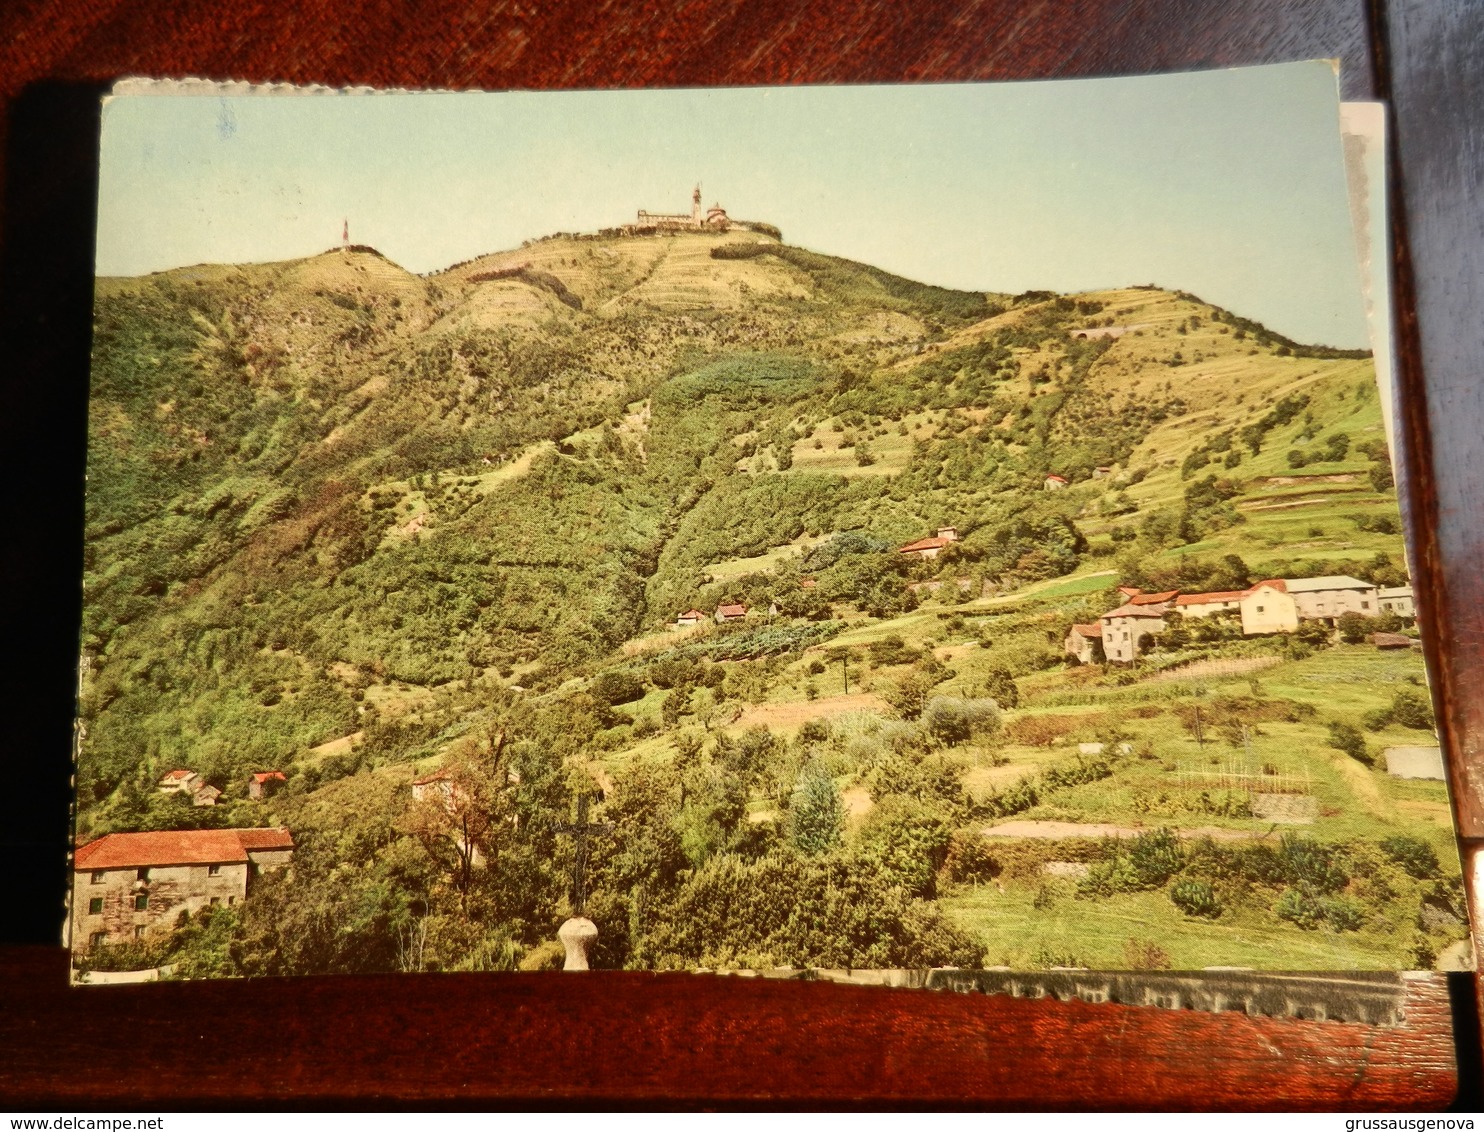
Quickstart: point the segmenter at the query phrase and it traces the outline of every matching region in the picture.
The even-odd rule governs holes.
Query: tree
[[[919,675],[914,674],[895,681],[888,682],[881,688],[881,694],[887,702],[902,718],[910,721],[918,718],[926,704],[931,684]]]
[[[503,732],[491,737],[487,757],[482,758],[472,743],[464,745],[426,786],[421,798],[409,804],[399,824],[401,831],[415,838],[427,854],[445,872],[458,893],[461,907],[466,909],[477,865],[491,866],[512,829],[515,814],[514,785],[506,753]]]
[[[1341,640],[1348,644],[1359,644],[1364,642],[1372,627],[1370,618],[1353,611],[1341,614],[1337,620],[1337,625]]]
[[[789,802],[789,833],[794,844],[801,852],[816,857],[839,846],[844,820],[843,806],[833,779],[818,760],[810,759],[801,769]]]
[[[1009,669],[1001,665],[992,665],[986,670],[983,682],[984,693],[994,700],[1003,711],[1016,708],[1019,702],[1018,688]],[[1096,654],[1094,660],[1100,663],[1102,658]],[[1100,651],[1101,641],[1096,643]]]

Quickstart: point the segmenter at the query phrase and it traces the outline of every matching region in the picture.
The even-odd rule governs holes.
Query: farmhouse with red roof
[[[289,829],[279,828],[180,830],[107,834],[76,849],[74,859],[70,927],[73,946],[79,953],[104,942],[115,943],[148,939],[172,930],[182,912],[193,913],[208,906],[232,906],[247,897],[260,874],[289,866],[294,846]]]
[[[1300,579],[1264,579],[1243,590],[1183,594],[1176,590],[1145,594],[1139,587],[1121,585],[1116,588],[1125,603],[1101,617],[1103,651],[1108,661],[1127,662],[1134,660],[1155,635],[1169,628],[1165,615],[1178,612],[1182,618],[1202,618],[1224,613],[1239,613],[1244,636],[1294,632],[1303,620],[1320,621],[1333,626],[1345,612],[1371,617],[1381,610],[1376,586],[1362,580],[1342,575]],[[1085,663],[1090,650],[1085,632],[1092,626],[1074,624],[1064,643],[1064,651]]]
[[[249,797],[253,799],[261,799],[271,795],[278,787],[286,782],[286,776],[280,771],[273,770],[269,771],[252,773],[248,779],[247,786]]]
[[[1047,475],[1044,481],[1043,486],[1045,491],[1061,490],[1065,488],[1069,485],[1069,481],[1064,477],[1058,474],[1052,473]]]
[[[921,559],[933,559],[948,545],[958,540],[957,528],[953,527],[943,527],[938,529],[936,536],[916,540],[898,548],[898,553],[912,555]]]
[[[717,607],[714,615],[716,623],[722,623],[744,619],[747,615],[748,609],[746,605],[738,603],[724,603]]]
[[[706,615],[701,611],[695,609],[691,609],[679,615],[676,619],[676,626],[681,628],[694,626],[705,620]]]

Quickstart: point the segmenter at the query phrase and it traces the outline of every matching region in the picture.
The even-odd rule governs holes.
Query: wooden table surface
[[[1478,1102],[1479,1041],[1472,979],[1435,977],[1408,984],[1405,1023],[1389,1028],[1109,1005],[678,975],[393,976],[69,990],[60,947],[76,640],[98,92],[123,75],[485,89],[973,80],[1100,76],[1338,56],[1344,96],[1391,101],[1407,496],[1419,533],[1414,576],[1465,849],[1484,843],[1484,661],[1484,524],[1477,502],[1484,477],[1484,193],[1484,6],[1459,0],[1243,0],[1197,5],[1180,0],[948,0],[861,4],[837,0],[666,0],[662,3],[433,1],[416,5],[202,0],[13,0],[0,11],[2,365],[0,369],[0,479],[12,504],[0,550],[0,635],[18,662],[1,683],[8,703],[0,839],[7,882],[0,951],[0,1103],[11,1107],[437,1105],[1121,1108],[1433,1108]]]

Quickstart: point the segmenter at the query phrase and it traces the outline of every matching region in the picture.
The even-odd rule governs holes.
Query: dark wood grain
[[[1369,1109],[1442,1107],[1454,1094],[1445,980],[1437,975],[1410,983],[1403,1026],[1380,1027],[1174,1010],[698,975],[625,973],[381,976],[97,988],[58,993],[66,959],[59,950],[17,949],[4,957],[11,976],[0,988],[0,1094],[15,1104],[48,1107],[106,1100],[133,1104],[141,1093],[139,1067],[190,1064],[189,1072],[171,1075],[172,1100],[190,1104],[229,1104],[263,1096],[286,1103],[396,1098],[413,1105],[529,1102],[649,1105],[915,1105],[932,1107],[1220,1109]],[[57,1074],[57,1058],[88,1072]]]
[[[1475,5],[1398,0],[1386,9],[1381,80],[1392,106],[1396,145],[1393,153],[1394,219],[1398,232],[1397,256],[1400,380],[1410,411],[1406,420],[1415,525],[1419,616],[1430,640],[1430,671],[1468,886],[1472,922],[1478,926],[1484,903],[1477,876],[1484,864],[1484,651],[1484,579],[1478,566],[1484,545],[1484,431],[1484,320],[1484,215],[1479,205],[1484,185],[1484,11]]]
[[[93,95],[98,85],[127,74],[394,86],[502,89],[1049,78],[1338,57],[1347,98],[1394,89],[1416,297],[1404,293],[1406,385],[1420,407],[1410,430],[1415,513],[1428,521],[1418,582],[1439,637],[1440,697],[1468,834],[1482,834],[1478,684],[1484,611],[1477,566],[1484,524],[1470,507],[1482,421],[1478,297],[1477,146],[1469,124],[1436,108],[1478,93],[1479,20],[1462,4],[1400,4],[1374,38],[1364,0],[1242,0],[1211,6],[1176,0],[996,0],[855,5],[841,0],[699,0],[658,4],[440,2],[356,7],[326,0],[128,4],[118,0],[29,0],[0,11],[3,299],[8,363],[0,373],[0,484],[24,503],[0,549],[0,580],[16,599],[0,605],[0,633],[28,662],[3,683],[9,726],[0,843],[10,876],[5,938],[34,945],[54,939],[59,925],[75,643],[91,239]],[[190,1065],[169,1080],[173,1104],[311,1103],[868,1105],[1084,1108],[1414,1108],[1446,1105],[1456,1086],[1448,1000],[1438,979],[1413,986],[1405,1026],[1387,1028],[864,988],[628,974],[327,979],[68,990],[58,948],[0,949],[0,1094],[10,1104],[167,1104],[160,1077],[141,1066]]]

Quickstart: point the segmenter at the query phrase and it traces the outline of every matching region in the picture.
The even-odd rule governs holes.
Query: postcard
[[[70,940],[80,982],[368,972],[630,969],[796,973],[905,984],[982,981],[995,971],[1394,971],[1471,963],[1453,826],[1419,639],[1373,337],[1386,320],[1378,135],[1362,122],[1343,137],[1333,67],[1319,62],[1195,74],[991,85],[476,94],[340,92],[126,83],[103,111]]]

